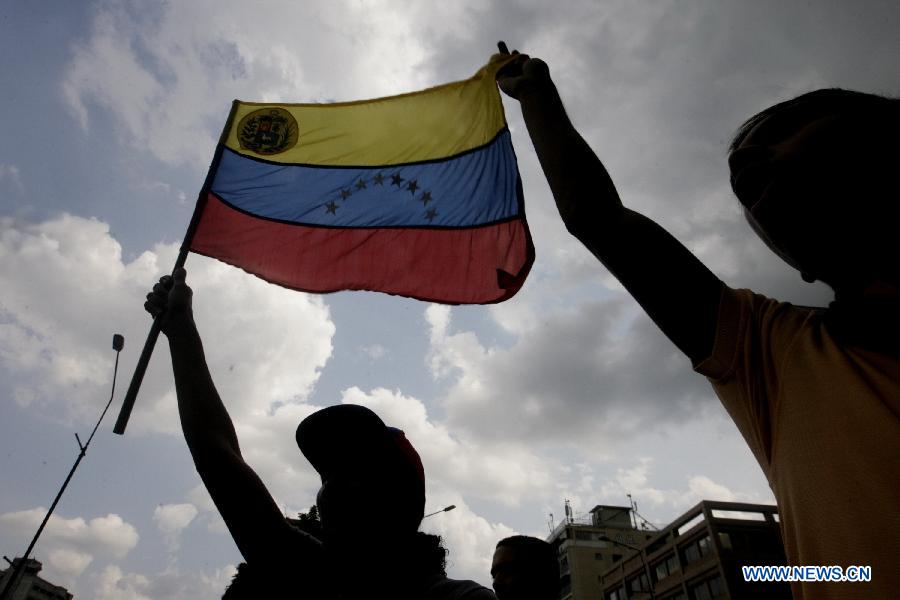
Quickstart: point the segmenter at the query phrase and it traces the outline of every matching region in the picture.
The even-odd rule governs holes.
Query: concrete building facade
[[[744,583],[741,567],[756,565],[786,565],[776,506],[714,501],[702,501],[651,537],[637,551],[631,550],[601,575],[602,593],[590,597],[605,600],[627,600],[645,598],[660,600],[698,600],[764,598],[791,600],[792,595],[788,583]]]
[[[560,600],[576,600],[599,599],[602,593],[601,575],[626,556],[629,551],[622,544],[638,546],[655,533],[637,528],[630,507],[599,505],[593,508],[585,518],[575,518],[568,514],[566,520],[554,529],[547,540],[556,549],[560,564]]]

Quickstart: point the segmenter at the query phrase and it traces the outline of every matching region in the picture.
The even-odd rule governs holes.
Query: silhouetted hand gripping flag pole
[[[326,293],[341,290],[370,290],[448,304],[479,304],[501,302],[519,291],[533,263],[534,251],[525,216],[521,182],[495,76],[511,57],[497,54],[471,78],[407,94],[371,100],[329,104],[265,104],[235,101],[174,268],[182,267],[189,251],[216,258],[278,285],[307,292]],[[156,318],[114,431],[122,434],[159,330]]]
[[[161,330],[162,314],[158,314],[154,319],[136,366],[113,430],[117,434],[123,435],[126,427],[157,340]],[[205,180],[198,197],[196,205],[174,266],[172,272],[184,266],[190,249],[191,242],[202,214],[206,199],[222,155],[223,145],[231,125],[238,102],[235,100],[216,149]]]

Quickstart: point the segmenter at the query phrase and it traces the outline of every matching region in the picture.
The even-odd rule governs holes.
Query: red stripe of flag
[[[239,267],[266,280],[292,289],[320,293],[342,290],[370,290],[451,304],[500,302],[514,295],[524,282],[533,261],[534,250],[524,218],[476,228],[333,228],[288,224],[253,217],[231,208],[210,193],[191,245],[191,250]]]

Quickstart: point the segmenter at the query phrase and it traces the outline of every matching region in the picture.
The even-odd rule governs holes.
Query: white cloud
[[[117,558],[122,558],[137,545],[139,537],[136,529],[116,514],[109,514],[105,516],[93,518],[87,521],[80,517],[68,519],[55,515],[51,516],[42,534],[42,540],[46,543],[65,544],[75,548],[85,548]],[[38,526],[45,516],[47,511],[44,507],[38,507],[33,509],[6,513],[0,516],[0,524],[8,534],[21,536],[36,531]]]
[[[450,327],[450,309],[429,307],[425,315],[431,327],[429,365],[436,376],[449,378],[453,384],[443,400],[451,427],[465,428],[481,439],[544,441],[609,449],[616,441],[654,427],[665,427],[687,418],[691,411],[716,406],[713,394],[705,380],[691,371],[689,363],[644,315],[637,313],[633,302],[616,295],[606,301],[583,301],[575,306],[543,311],[541,321],[534,329],[522,332],[510,348],[484,347],[474,331],[453,331]]]
[[[228,530],[223,520],[204,485],[200,484],[189,490],[187,494],[187,500],[199,509],[198,521],[205,523],[206,529],[211,533],[223,535],[228,534]]]
[[[111,236],[105,222],[66,215],[35,225],[0,219],[0,366],[17,400],[52,414],[92,420],[101,411],[96,399],[107,393],[113,358],[108,341],[115,330],[125,335],[126,345],[119,371],[129,377],[151,321],[142,308],[146,292],[175,260],[176,245],[160,245],[127,263],[122,261],[120,244]],[[209,366],[235,420],[248,415],[266,416],[273,403],[299,403],[309,394],[331,352],[334,327],[322,298],[279,288],[209,258],[192,256],[188,262],[188,283],[194,287],[194,315],[203,336]],[[167,343],[161,335],[128,430],[179,431]]]
[[[251,413],[235,423],[244,459],[258,474],[286,516],[294,516],[297,512],[306,511],[314,502],[321,479],[302,456],[295,442],[295,430],[301,420],[321,407],[307,404],[286,404],[269,413]]]
[[[225,590],[236,570],[233,564],[209,572],[205,571],[187,572],[175,568],[151,575],[125,572],[117,565],[109,565],[96,577],[94,593],[84,594],[99,600],[184,600],[195,600],[199,598],[220,598]]]
[[[173,569],[150,575],[123,571],[118,565],[110,564],[94,578],[94,590],[85,590],[85,595],[100,600],[193,600],[203,598],[220,598],[236,570],[233,564],[210,572],[184,572]]]
[[[685,503],[698,502],[704,499],[709,499],[723,501],[750,501],[751,499],[736,493],[725,486],[715,482],[707,476],[699,475],[690,477],[688,484],[688,491],[684,500]]]
[[[119,125],[119,139],[148,150],[160,161],[205,166],[233,98],[261,101],[306,102],[361,99],[409,91],[438,83],[423,66],[433,44],[420,34],[440,19],[443,34],[463,30],[470,11],[465,3],[420,7],[394,1],[360,4],[349,0],[317,5],[298,14],[296,4],[285,0],[268,3],[264,10],[254,5],[207,1],[164,4],[152,15],[111,4],[96,13],[90,38],[76,47],[62,87],[67,104],[88,135],[94,125],[90,108],[95,105],[112,114]],[[253,24],[259,23],[264,13],[266,34],[261,36]],[[456,78],[470,75],[464,68]]]
[[[654,485],[652,475],[654,459],[644,456],[633,466],[626,468],[618,468],[614,477],[604,483],[599,490],[599,496],[607,498],[625,498],[627,493],[640,502],[639,510],[649,518],[653,515],[665,515],[670,518],[682,512],[702,500],[774,503],[769,493],[761,497],[758,493],[751,493],[735,491],[705,475],[690,475],[678,482],[685,487],[679,489],[663,488]],[[657,526],[664,526],[669,519],[653,523]]]
[[[93,555],[85,552],[81,552],[68,548],[58,548],[49,551],[48,556],[49,565],[62,573],[71,577],[76,577],[80,575],[94,559]]]
[[[367,393],[355,387],[343,391],[342,402],[367,406],[375,412],[388,424],[402,429],[421,456],[425,470],[429,498],[432,490],[439,495],[445,490],[458,490],[469,497],[483,498],[508,506],[517,505],[523,497],[552,486],[551,464],[528,450],[526,444],[496,444],[468,439],[454,432],[443,423],[436,422],[430,418],[423,403],[419,400],[396,391],[377,388]]]
[[[162,533],[170,552],[174,553],[178,548],[178,539],[182,532],[194,519],[198,515],[198,510],[192,503],[183,503],[179,504],[162,504],[157,506],[154,511],[153,519],[161,533]]]
[[[103,570],[99,576],[96,591],[96,598],[103,600],[151,600],[150,596],[141,593],[141,591],[147,591],[150,586],[150,580],[143,575],[130,573],[126,575],[117,565],[110,565]]]
[[[137,545],[139,538],[136,528],[114,513],[87,520],[81,517],[67,518],[54,515],[48,521],[33,556],[45,562],[42,576],[69,587],[96,558],[124,558]],[[42,506],[33,509],[11,512],[0,515],[0,537],[22,548],[31,538],[48,511]]]
[[[189,502],[202,511],[215,511],[216,508],[205,487],[202,484],[190,489],[187,495]]]

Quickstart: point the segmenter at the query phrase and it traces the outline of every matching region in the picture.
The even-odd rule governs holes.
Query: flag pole
[[[239,100],[234,100],[226,123],[218,143],[205,180],[202,187],[172,272],[184,266],[195,233],[204,209],[214,176],[220,161],[229,132],[239,104]],[[155,317],[152,324],[137,364],[113,430],[115,434],[123,435],[126,428],[148,365],[161,329],[162,313]]]

